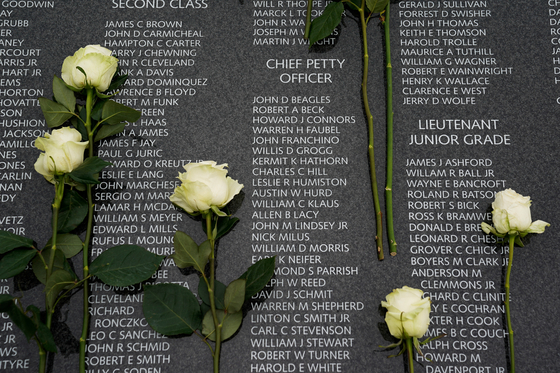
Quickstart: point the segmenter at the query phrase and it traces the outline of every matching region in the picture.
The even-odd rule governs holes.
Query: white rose
[[[68,127],[64,127],[56,130],[53,130],[51,134],[46,133],[44,137],[38,137],[35,142],[35,146],[40,150],[45,151],[39,157],[34,166],[36,171],[45,177],[49,182],[54,183],[54,175],[61,175],[65,173],[69,173],[83,163],[84,152],[90,142],[81,142],[83,136],[75,129]]]
[[[482,223],[482,229],[487,233],[491,232],[500,236],[520,234],[524,235],[528,233],[542,233],[549,224],[543,221],[538,221],[532,222],[530,209],[531,201],[529,196],[522,196],[511,189],[507,189],[497,193],[495,200],[492,204],[493,210],[492,212],[493,216],[492,220],[495,227],[492,227],[485,223]]]
[[[107,90],[117,69],[118,61],[116,57],[111,56],[111,51],[99,45],[89,45],[80,49],[72,56],[67,57],[63,63],[61,76],[66,84],[78,90],[85,88],[96,88],[98,92],[103,92]],[[86,73],[87,77],[77,68],[78,66]]]
[[[390,333],[395,337],[399,339],[414,338],[421,338],[426,332],[430,322],[429,314],[430,314],[430,298],[422,298],[423,294],[422,290],[412,288],[405,286],[403,288],[395,289],[386,297],[386,301],[381,302],[382,306],[388,310],[385,320],[389,328]]]
[[[169,198],[174,204],[184,209],[187,213],[191,214],[199,212],[206,212],[211,209],[215,211],[224,206],[232,200],[234,196],[240,192],[243,186],[227,175],[226,164],[218,165],[213,161],[207,161],[199,163],[190,163],[184,166],[186,173],[179,173],[179,178],[183,183],[175,189],[173,195]]]

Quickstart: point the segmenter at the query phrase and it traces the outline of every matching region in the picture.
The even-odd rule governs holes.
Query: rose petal
[[[59,175],[70,172],[83,163],[84,151],[88,146],[89,141],[81,142],[81,134],[75,129],[68,127],[64,127],[59,129],[53,130],[51,134],[47,134],[42,138],[37,138],[35,144],[38,149],[43,151],[35,164],[36,171],[45,177],[48,181],[53,182],[55,174]]]
[[[495,228],[499,233],[503,234],[507,234],[510,230],[510,229],[507,210],[501,209],[497,209],[492,212],[493,214],[493,223]]]
[[[427,331],[429,324],[430,302],[429,298],[422,298],[424,291],[404,286],[406,287],[394,290],[386,297],[386,301],[381,302],[382,306],[388,309],[385,320],[392,335],[399,339],[411,337],[421,338]]]
[[[99,45],[90,45],[76,51],[74,55],[66,58],[63,63],[61,74],[62,78],[66,84],[79,90],[88,87],[97,89],[100,93],[107,90],[118,66],[118,59],[111,55],[111,51]],[[77,67],[80,67],[85,73],[87,77],[80,71]]]
[[[180,173],[178,177],[182,183],[181,187],[176,189],[174,194],[171,199],[175,204],[185,209],[188,213],[201,212],[210,210],[217,211],[231,201],[236,194],[238,194],[243,186],[236,181],[227,176],[226,164],[217,165],[215,161],[203,161],[205,162],[190,163],[183,166],[186,172]]]
[[[550,224],[541,220],[538,220],[533,222],[526,232],[529,233],[537,233],[539,234],[544,232],[546,227],[550,226]]]
[[[512,203],[507,210],[509,224],[510,230],[514,230],[519,232],[527,230],[531,224],[531,219],[530,206],[526,204]]]

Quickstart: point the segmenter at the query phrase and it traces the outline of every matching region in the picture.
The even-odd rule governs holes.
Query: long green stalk
[[[393,104],[392,100],[393,96],[392,79],[391,49],[390,44],[390,2],[388,2],[385,9],[384,33],[385,37],[386,59],[387,91],[387,102],[386,106],[387,124],[387,176],[385,192],[386,214],[389,248],[390,254],[394,257],[397,253],[397,245],[394,233],[393,216],[392,190],[393,170]]]
[[[210,300],[211,309],[215,330],[215,348],[213,356],[213,373],[219,373],[221,346],[221,333],[222,325],[218,321],[215,302],[215,241],[213,233],[212,224],[213,214],[210,210],[206,215],[207,236],[211,246],[210,263],[210,288],[208,289]]]
[[[59,177],[55,176],[55,197],[52,206],[53,215],[52,222],[51,255],[46,270],[46,282],[48,282],[53,271],[54,262],[57,246],[58,217],[61,204],[64,194],[64,182],[63,177]],[[48,329],[51,329],[52,319],[54,311],[54,306],[51,308],[48,301],[47,296],[45,296],[46,316],[46,325]],[[46,369],[46,365],[47,353],[41,346],[39,342],[39,353],[40,357],[39,366],[39,372],[44,373]]]
[[[514,235],[509,235],[509,252],[508,265],[506,274],[505,287],[505,305],[506,315],[508,330],[508,337],[510,353],[510,373],[515,373],[514,341],[510,310],[510,278],[512,265],[515,237]]]
[[[51,249],[52,253],[49,260],[46,276],[47,282],[52,274],[54,263],[55,254],[57,249],[57,240],[58,218],[60,208],[61,204],[64,194],[64,182],[63,178],[55,177],[56,182],[55,187],[55,196],[53,204],[52,235],[51,239],[52,243]]]
[[[314,0],[308,0],[306,18],[305,31],[304,35],[304,39],[308,41],[309,37],[311,22],[312,2]]]
[[[362,4],[359,10],[362,31],[364,55],[363,60],[362,95],[368,123],[368,151],[370,167],[370,175],[376,220],[376,240],[378,257],[379,261],[384,259],[382,233],[382,214],[380,206],[375,166],[374,145],[373,118],[369,106],[367,90],[369,59],[367,43],[367,24],[364,13],[366,8],[365,0],[362,0]]]
[[[46,371],[46,351],[42,346],[40,343],[38,343],[39,349],[40,362],[39,363],[39,373],[45,373]]]
[[[91,184],[86,185],[88,205],[88,217],[86,234],[83,246],[83,316],[82,333],[80,338],[79,351],[79,373],[85,373],[85,360],[89,323],[89,283],[88,279],[89,275],[89,244],[91,240],[93,225],[93,219],[94,207]],[[91,118],[91,113],[93,108],[95,91],[92,89],[88,89],[86,103],[86,126],[89,144],[88,153],[90,158],[94,155],[94,139]]]
[[[407,338],[406,341],[406,347],[408,355],[409,373],[413,373],[414,371],[414,367],[413,362],[414,364],[413,353],[413,347],[412,338]]]

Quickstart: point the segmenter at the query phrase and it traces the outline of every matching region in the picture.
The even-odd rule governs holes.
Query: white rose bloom
[[[412,288],[405,286],[403,288],[395,289],[386,297],[386,301],[381,302],[382,306],[388,310],[385,320],[389,328],[390,333],[395,337],[399,339],[410,338],[421,338],[426,332],[430,322],[429,314],[430,314],[430,298],[422,298],[423,294],[422,290]]]
[[[530,209],[531,201],[529,196],[523,196],[511,189],[507,189],[497,193],[495,200],[492,204],[493,210],[492,212],[493,216],[492,220],[494,227],[482,222],[482,229],[487,233],[491,232],[502,237],[509,234],[513,235],[518,234],[524,235],[528,233],[542,233],[549,224],[540,220],[532,222]]]
[[[511,189],[507,189],[496,194],[495,200],[492,204],[493,210],[493,222],[496,229],[499,233],[507,233],[510,231],[519,231],[519,232],[527,230],[531,224],[531,213],[530,208],[531,204],[530,197],[522,196]]]
[[[170,199],[174,204],[184,209],[187,213],[191,214],[208,211],[213,207],[218,209],[224,206],[232,200],[234,196],[240,192],[243,186],[227,175],[226,164],[218,165],[213,161],[207,161],[198,163],[190,163],[184,166],[186,173],[179,173],[179,178],[183,183],[176,188]]]
[[[61,175],[65,173],[69,173],[83,163],[84,153],[89,143],[88,141],[82,142],[82,135],[75,129],[68,127],[64,127],[59,129],[53,130],[51,134],[47,134],[43,137],[38,137],[34,144],[38,149],[44,151],[40,155],[34,166],[36,171],[45,177],[49,182],[54,183],[54,175]]]
[[[103,92],[107,90],[116,71],[118,66],[118,58],[111,56],[112,51],[98,45],[89,45],[80,49],[72,56],[67,57],[63,63],[61,76],[66,84],[79,90],[86,88],[96,88],[98,92]],[[77,68],[78,66],[86,73],[87,77]]]

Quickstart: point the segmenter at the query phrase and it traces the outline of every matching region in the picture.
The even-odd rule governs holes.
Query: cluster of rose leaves
[[[109,163],[95,156],[87,157],[82,163],[83,147],[77,147],[82,153],[78,165],[60,173],[49,162],[56,163],[52,153],[46,152],[41,154],[35,168],[52,184],[63,183],[65,190],[58,215],[56,249],[52,250],[52,239],[40,250],[32,239],[0,230],[0,278],[26,276],[29,263],[36,278],[44,285],[46,311],[53,313],[57,303],[82,285],[84,280],[75,275],[69,260],[82,251],[85,244],[80,237],[84,219],[88,216],[88,203],[83,196],[84,186],[98,183],[98,175]],[[85,145],[89,137],[95,142],[122,132],[127,124],[138,120],[141,116],[138,111],[110,100],[111,96],[99,92],[116,92],[126,82],[127,76],[116,73],[109,64],[116,64],[116,59],[99,46],[87,46],[65,60],[62,71],[63,80],[55,76],[53,80],[53,99],[40,98],[41,108],[49,128],[58,128],[61,133],[71,127],[62,127],[69,123],[80,133]],[[191,291],[173,283],[146,287],[146,295],[143,308],[151,326],[160,333],[168,335],[189,334],[200,328],[212,341],[213,322],[202,316],[208,313],[210,303],[208,291],[203,285],[199,287],[200,304]],[[143,282],[153,275],[165,257],[153,254],[138,245],[122,245],[107,249],[89,265],[89,277],[94,276],[108,285],[123,287]],[[221,340],[231,337],[240,326],[242,305],[267,284],[274,273],[274,258],[266,258],[253,265],[239,279],[226,286],[216,280],[215,302],[225,328]],[[39,307],[31,305],[24,309],[22,296],[3,294],[0,298],[0,312],[6,312],[29,340],[34,339],[42,350],[57,352],[51,330],[44,324]],[[199,246],[183,232],[177,232],[174,240],[175,252],[172,256],[179,268],[194,266],[203,277],[208,260],[208,240]],[[215,220],[214,241],[230,231],[239,219],[222,216]],[[96,88],[90,119],[83,102],[88,99],[82,96],[83,88]],[[54,133],[43,138],[45,144],[59,136]],[[81,58],[89,52],[88,58],[101,59],[92,61]],[[50,277],[47,263],[53,262]],[[84,124],[89,118],[90,123],[89,132]],[[99,57],[98,52],[106,53],[105,57]],[[69,159],[55,159],[61,163]],[[171,310],[173,315],[181,317],[168,317]],[[68,61],[77,66],[67,66]],[[85,70],[80,67],[93,65]]]
[[[0,230],[0,278],[6,279],[11,277],[28,275],[30,271],[25,271],[30,262],[35,278],[44,285],[46,308],[52,312],[61,298],[69,295],[75,289],[80,287],[82,282],[74,272],[69,260],[83,250],[84,244],[79,235],[83,229],[82,223],[88,214],[88,203],[82,195],[86,184],[98,184],[98,172],[110,164],[95,156],[86,158],[84,162],[70,172],[63,175],[63,182],[67,184],[60,207],[57,228],[56,250],[52,250],[52,239],[40,250],[32,239]],[[89,267],[89,273],[107,284],[115,286],[126,286],[141,282],[149,278],[158,268],[164,257],[153,254],[143,248],[133,245],[124,245],[108,249],[94,260]],[[87,131],[83,123],[86,119],[86,106],[79,104],[81,95],[70,89],[63,80],[55,76],[53,80],[53,100],[40,97],[40,102],[47,124],[51,128],[61,127],[69,122],[80,132],[83,140],[88,141]],[[35,339],[39,345],[47,351],[56,352],[56,348],[50,331],[41,319],[39,306],[30,305],[24,310],[22,295],[1,294],[0,299],[0,312],[7,312],[14,324],[22,330],[28,340]],[[122,132],[127,122],[137,121],[140,117],[140,112],[110,100],[110,96],[98,94],[92,115],[92,122],[95,129],[95,142]],[[125,83],[127,76],[115,74],[108,91],[116,90]],[[51,276],[47,279],[47,263],[54,263]]]

